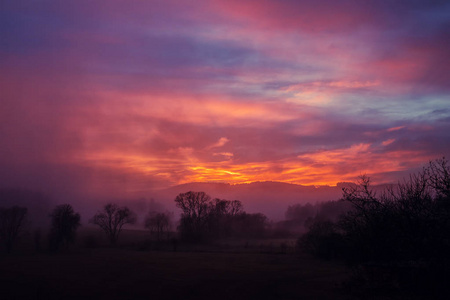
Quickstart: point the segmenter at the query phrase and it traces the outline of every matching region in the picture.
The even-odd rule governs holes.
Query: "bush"
[[[338,223],[326,222],[314,222],[307,233],[299,239],[298,244],[302,249],[319,257],[325,258],[342,257],[354,270],[358,270],[356,282],[365,289],[375,289],[388,292],[395,290],[405,294],[411,292],[420,295],[432,295],[432,298],[449,294],[449,288],[445,282],[450,270],[450,203],[450,169],[446,159],[432,161],[422,172],[411,175],[409,179],[388,188],[377,195],[371,187],[369,177],[362,176],[358,185],[351,185],[343,189],[343,199],[352,204],[353,208],[339,219]]]
[[[309,231],[298,239],[297,244],[298,249],[307,253],[309,253],[317,257],[325,259],[330,259],[340,257],[342,256],[342,250],[343,246],[342,235],[338,231],[337,225],[330,221],[316,221],[309,227]]]

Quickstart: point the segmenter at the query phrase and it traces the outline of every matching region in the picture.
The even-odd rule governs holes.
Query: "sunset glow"
[[[416,1],[403,5],[395,1],[232,1],[70,1],[8,1],[1,8],[1,47],[0,174],[1,184],[7,186],[25,185],[44,189],[53,184],[76,190],[83,189],[95,192],[108,191],[126,183],[130,189],[157,189],[190,182],[223,182],[234,184],[261,181],[276,181],[306,185],[335,185],[339,182],[356,180],[358,174],[367,173],[377,182],[394,182],[423,166],[428,160],[450,155],[450,29],[450,3]]]

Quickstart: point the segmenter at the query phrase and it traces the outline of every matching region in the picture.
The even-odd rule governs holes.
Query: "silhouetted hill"
[[[33,226],[43,226],[49,223],[48,214],[51,207],[58,203],[72,203],[77,212],[81,214],[83,224],[87,225],[89,218],[105,204],[109,202],[113,202],[128,206],[137,213],[141,222],[150,210],[162,211],[167,210],[174,212],[176,218],[181,211],[175,207],[174,199],[178,194],[190,191],[204,191],[213,198],[218,198],[230,200],[240,200],[243,204],[246,211],[251,213],[262,212],[274,221],[282,220],[289,205],[311,203],[340,199],[342,195],[342,188],[354,183],[339,183],[335,186],[309,186],[267,181],[233,185],[225,183],[196,182],[183,184],[160,190],[149,190],[130,197],[122,196],[86,199],[81,198],[75,204],[62,197],[57,201],[50,200],[47,196],[41,193],[25,189],[9,188],[0,189],[0,206],[10,206],[15,205],[26,206],[29,210],[29,219]],[[384,189],[387,185],[374,186],[374,190]]]
[[[213,198],[221,198],[231,200],[241,200],[247,212],[261,212],[267,215],[270,219],[279,220],[283,219],[286,210],[288,206],[293,204],[310,202],[312,203],[339,199],[342,194],[342,185],[334,186],[307,186],[278,182],[256,182],[245,184],[238,184],[234,185],[223,183],[211,183],[197,182],[178,185],[174,186],[162,191],[158,194],[158,198],[169,204],[168,201],[175,199],[176,195],[189,191],[204,191]]]

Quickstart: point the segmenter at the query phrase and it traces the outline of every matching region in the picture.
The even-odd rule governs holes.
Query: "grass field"
[[[309,258],[283,254],[246,253],[171,252],[148,252],[119,249],[101,248],[78,253],[52,254],[14,255],[2,258],[0,265],[2,299],[170,299],[336,299],[340,297],[336,288],[341,279],[346,275],[345,269],[336,264],[320,262]]]
[[[275,246],[275,241],[267,241],[274,248],[262,248],[261,242],[254,242],[255,247],[241,248],[228,243],[225,251],[211,251],[209,247],[192,249],[188,247],[180,247],[177,252],[171,251],[140,251],[133,247],[122,244],[119,248],[101,247],[90,249],[77,246],[65,253],[51,254],[26,251],[0,257],[0,279],[1,299],[236,299],[347,299],[339,290],[339,284],[348,276],[347,271],[341,264],[319,261],[302,255],[277,251],[261,251],[261,249],[279,249]]]

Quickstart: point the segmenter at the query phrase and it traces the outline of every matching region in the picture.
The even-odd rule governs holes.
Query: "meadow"
[[[161,243],[156,247],[154,242],[146,241],[146,231],[124,231],[119,244],[113,248],[108,246],[99,231],[83,229],[79,234],[76,244],[59,253],[50,253],[45,250],[38,252],[32,249],[32,241],[23,239],[14,253],[9,255],[2,254],[0,261],[0,288],[2,292],[2,299],[350,299],[341,291],[341,283],[349,276],[349,271],[341,263],[321,261],[304,254],[296,253],[291,247],[291,240],[230,240],[208,245],[191,245],[179,243],[175,252],[171,242]]]

